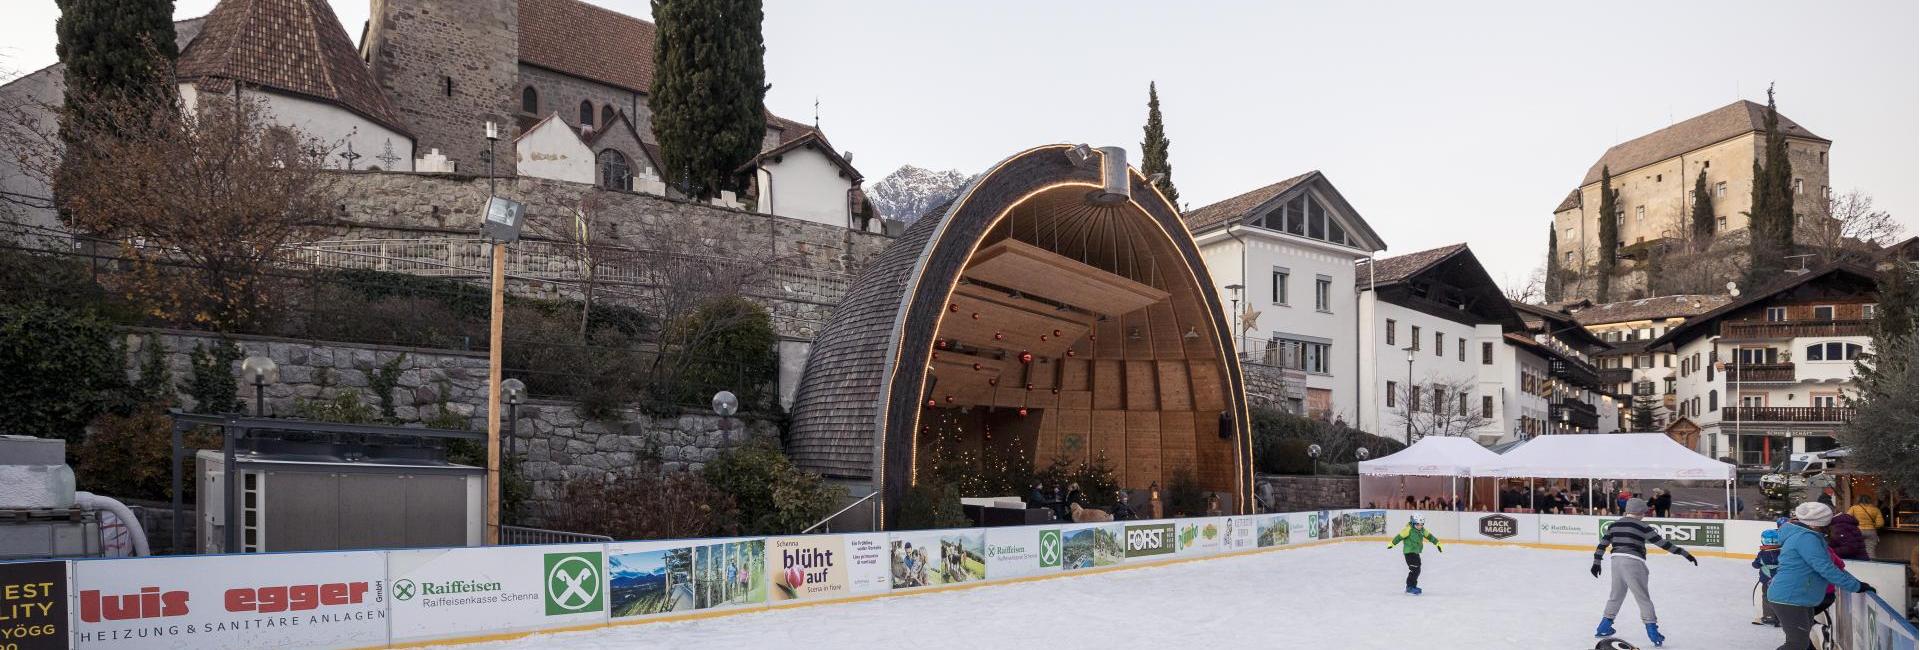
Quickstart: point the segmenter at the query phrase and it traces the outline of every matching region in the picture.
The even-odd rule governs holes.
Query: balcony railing
[[[1583,401],[1569,398],[1563,398],[1549,405],[1550,417],[1553,421],[1572,426],[1578,429],[1598,429],[1598,414],[1594,406]]]
[[[1601,385],[1599,372],[1592,365],[1575,360],[1555,358],[1550,363],[1550,375],[1581,387],[1596,387]]]
[[[1801,337],[1846,336],[1864,336],[1869,334],[1868,328],[1871,321],[1862,319],[1849,320],[1799,321],[1730,321],[1721,323],[1721,336],[1732,339],[1781,339]]]
[[[1848,407],[1761,407],[1732,406],[1722,409],[1721,421],[1804,423],[1849,423],[1854,417],[1855,409]]]
[[[1726,367],[1726,381],[1731,383],[1742,382],[1791,382],[1795,381],[1794,363],[1771,363],[1769,364],[1734,364]]]
[[[1629,368],[1611,368],[1598,371],[1601,383],[1609,385],[1615,385],[1631,382],[1633,377],[1633,370]]]

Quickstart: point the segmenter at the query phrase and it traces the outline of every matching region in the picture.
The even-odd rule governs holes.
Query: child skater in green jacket
[[[1400,546],[1405,558],[1408,568],[1406,583],[1406,594],[1418,595],[1423,592],[1417,583],[1421,570],[1421,554],[1424,542],[1431,541],[1438,552],[1445,552],[1438,539],[1425,528],[1424,514],[1412,514],[1406,528],[1390,540],[1389,547]]]

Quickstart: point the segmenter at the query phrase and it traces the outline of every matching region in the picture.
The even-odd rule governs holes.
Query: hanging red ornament
[[[980,314],[978,312],[974,312],[970,315],[972,319],[977,320],[980,318]]]
[[[1051,393],[1057,395],[1060,393],[1060,389],[1056,387],[1051,389]]]
[[[1033,390],[1034,386],[1034,385],[1030,383],[1025,385],[1025,390],[1029,391]]]
[[[940,353],[936,351],[931,354],[931,358],[934,360],[938,360],[940,358],[939,354]]]
[[[1033,355],[1027,351],[1022,351],[1019,356],[1020,361],[1024,364],[1031,364],[1034,359]]]
[[[1062,336],[1062,331],[1058,329],[1054,329],[1051,334],[1055,337]]]
[[[1018,410],[1018,415],[1025,418],[1028,414],[1028,408],[1023,407]]]
[[[956,303],[949,303],[949,312],[957,312],[960,306]]]
[[[997,378],[988,378],[988,382],[990,386],[997,386],[998,381]]]
[[[926,406],[929,408],[934,408],[937,406],[937,402],[932,399],[928,399]]]
[[[944,400],[948,403],[953,403],[955,399],[953,395],[946,395]]]
[[[1096,340],[1096,336],[1094,334],[1090,333],[1089,333],[1087,337],[1089,342]]]
[[[1002,332],[996,332],[992,335],[994,340],[1003,340],[1004,336]]]
[[[1072,349],[1068,349],[1065,353],[1067,357],[1076,357],[1076,351]]]
[[[978,371],[982,369],[982,365],[977,362],[972,364],[973,370]]]
[[[1042,342],[1046,342],[1048,340],[1048,336],[1046,335],[1042,335],[1041,334],[1040,339]]]

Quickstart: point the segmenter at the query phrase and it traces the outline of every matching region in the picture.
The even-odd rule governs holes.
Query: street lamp
[[[1413,400],[1418,398],[1413,382],[1416,351],[1413,345],[1406,346],[1408,368],[1405,406],[1407,413],[1405,417],[1405,431],[1407,444],[1413,444],[1413,415],[1416,411]]]
[[[508,412],[508,418],[506,440],[508,457],[513,457],[517,449],[517,407],[523,400],[526,388],[524,382],[516,378],[510,378],[502,381],[501,388]]]
[[[1229,316],[1232,331],[1236,346],[1240,345],[1239,339],[1242,332],[1238,328],[1238,304],[1241,299],[1244,288],[1244,285],[1236,283],[1225,286],[1225,288],[1229,293],[1232,306]]]
[[[1320,456],[1322,452],[1322,447],[1317,444],[1310,444],[1307,450],[1308,455],[1312,461],[1312,474],[1317,476],[1317,460]]]
[[[271,358],[264,355],[251,355],[243,360],[241,366],[242,377],[255,387],[256,397],[254,412],[256,417],[265,417],[264,408],[264,386],[268,383],[278,381],[278,371],[277,364]]]
[[[487,409],[488,419],[486,513],[485,544],[497,544],[499,537],[499,479],[501,448],[500,412],[502,385],[502,352],[503,344],[505,245],[517,240],[524,212],[523,204],[495,196],[494,159],[494,146],[500,135],[498,125],[488,120],[484,128],[489,151],[488,164],[489,197],[483,213],[482,234],[492,241],[491,259],[490,324]]]

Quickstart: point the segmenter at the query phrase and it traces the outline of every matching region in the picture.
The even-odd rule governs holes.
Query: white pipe
[[[105,510],[112,513],[127,526],[132,539],[134,555],[138,557],[150,556],[151,554],[146,535],[139,521],[125,505],[115,499],[78,490],[75,494],[75,505],[88,510]]]

